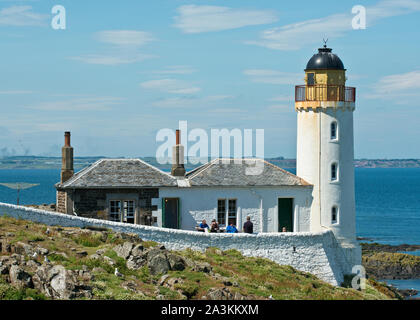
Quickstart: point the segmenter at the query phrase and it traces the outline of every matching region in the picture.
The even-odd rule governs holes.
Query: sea
[[[355,168],[355,177],[356,214],[357,236],[362,238],[366,241],[395,245],[404,244],[415,244],[420,245],[420,168]],[[45,170],[39,169],[9,169],[0,171],[0,183],[26,182],[26,183],[40,184],[32,188],[20,191],[20,204],[48,204],[55,203],[56,197],[54,185],[60,178],[60,170],[54,169]],[[420,290],[420,279],[412,280],[386,280],[386,282],[399,288]],[[17,203],[17,191],[0,185],[0,202]],[[409,254],[420,255],[420,251],[416,252],[406,252]],[[291,172],[296,173],[292,168]]]

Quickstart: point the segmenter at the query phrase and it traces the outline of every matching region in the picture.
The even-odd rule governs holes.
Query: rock
[[[106,273],[106,272],[103,268],[99,267],[96,267],[92,269],[92,272],[95,273]]]
[[[186,264],[184,260],[179,256],[174,254],[169,254],[167,255],[171,270],[180,271],[184,270],[186,268]]]
[[[210,264],[206,262],[197,262],[193,268],[193,271],[199,272],[210,273],[212,270],[212,268]]]
[[[15,287],[19,289],[29,288],[33,288],[33,286],[32,277],[20,267],[15,265],[13,265],[10,269],[9,273],[10,279],[11,284]]]
[[[227,288],[213,288],[209,290],[206,296],[211,300],[233,300],[234,296]]]
[[[226,286],[232,286],[233,285],[231,281],[227,280],[226,280],[222,283]]]
[[[101,256],[104,255],[107,250],[105,249],[100,249],[96,251],[96,255],[97,254]]]
[[[76,257],[80,259],[85,258],[87,255],[88,257],[88,252],[86,251],[79,251],[77,252],[76,253]]]
[[[131,270],[137,270],[144,266],[146,264],[146,260],[142,257],[140,257],[130,256],[127,262],[127,268]]]
[[[38,247],[35,249],[38,254],[43,255],[44,255],[44,256],[49,254],[49,250],[41,247]]]
[[[102,258],[103,257],[97,254],[91,254],[93,255],[89,256],[90,259],[95,260],[101,260]]]
[[[114,266],[116,263],[113,259],[107,256],[102,257],[105,259],[103,260],[109,264],[109,265]]]
[[[139,243],[144,241],[137,235],[138,234],[133,233],[121,233],[117,235],[122,239],[133,243]]]
[[[134,244],[130,242],[126,242],[122,245],[115,246],[113,250],[117,253],[118,256],[124,259],[128,259],[134,246]]]
[[[9,266],[5,265],[0,265],[0,275],[5,275],[9,274]]]
[[[137,284],[133,281],[127,281],[121,284],[122,289],[123,288],[130,291],[137,292],[138,292]]]
[[[131,255],[135,257],[138,257],[143,255],[144,247],[142,244],[138,244],[135,246],[134,247],[131,252]]]
[[[158,284],[159,286],[163,286],[165,283],[165,282],[170,276],[166,274],[167,275],[163,275],[160,279]]]
[[[151,274],[155,275],[160,274],[166,274],[170,269],[170,265],[167,258],[164,253],[160,253],[162,254],[154,255],[150,261],[148,257],[148,266],[151,273]]]
[[[32,255],[34,251],[33,247],[31,245],[21,242],[16,242],[12,247],[12,252],[23,255]]]
[[[160,294],[156,296],[156,300],[165,300],[165,297],[162,295]]]
[[[27,266],[32,269],[34,269],[38,268],[41,264],[38,262],[33,260],[29,260],[26,262],[26,266]]]
[[[82,296],[87,296],[91,295],[88,288],[84,287],[78,286],[76,277],[73,272],[64,268],[64,266],[56,265],[49,270],[48,275],[50,279],[50,285],[52,290],[52,294],[53,298],[60,299],[71,299]]]

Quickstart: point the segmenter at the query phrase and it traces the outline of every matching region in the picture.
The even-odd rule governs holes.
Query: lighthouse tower
[[[305,70],[305,85],[296,86],[296,99],[295,108],[298,114],[297,149],[297,175],[314,185],[311,212],[311,231],[315,232],[329,229],[333,231],[336,238],[343,249],[349,266],[361,264],[361,257],[360,248],[356,240],[355,215],[354,155],[353,114],[355,108],[356,88],[346,87],[346,70],[340,58],[324,45],[309,61]]]

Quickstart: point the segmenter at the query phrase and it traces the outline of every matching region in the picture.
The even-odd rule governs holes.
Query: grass
[[[111,231],[93,231],[70,228],[49,227],[50,234],[46,235],[47,226],[26,221],[13,219],[8,217],[0,217],[0,235],[15,233],[14,237],[7,238],[14,242],[20,241],[47,248],[50,252],[49,258],[53,264],[60,264],[71,270],[81,270],[85,265],[91,272],[95,268],[102,268],[104,272],[93,272],[94,278],[88,283],[93,289],[93,299],[130,300],[155,299],[158,294],[163,295],[165,299],[198,299],[207,294],[211,288],[225,288],[224,280],[238,284],[227,287],[233,294],[238,293],[249,298],[266,299],[271,295],[275,299],[375,299],[394,299],[399,297],[383,284],[369,280],[366,290],[358,291],[350,288],[336,287],[322,281],[313,275],[299,271],[289,266],[281,266],[267,259],[246,257],[236,250],[222,251],[216,248],[209,248],[204,252],[188,250],[173,252],[197,263],[209,263],[214,273],[220,274],[221,279],[207,273],[194,271],[189,267],[182,271],[169,271],[167,281],[173,278],[182,279],[172,288],[157,285],[161,277],[151,275],[146,265],[138,270],[131,270],[126,267],[126,261],[118,256],[112,248],[124,242],[120,235]],[[32,289],[22,290],[15,289],[3,279],[0,283],[0,299],[46,299],[43,295],[36,292]],[[115,261],[115,266],[110,266],[104,259],[93,259],[89,256],[93,254],[99,249],[106,249],[104,254]],[[156,242],[146,241],[142,243],[145,248],[157,246]],[[138,289],[137,293],[125,287],[128,281]],[[124,275],[121,279],[113,274],[115,267]],[[81,251],[86,251],[88,256],[81,258],[76,255]],[[42,263],[42,256],[38,259]]]

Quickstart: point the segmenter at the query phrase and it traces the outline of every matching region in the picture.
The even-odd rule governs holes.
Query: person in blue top
[[[197,229],[198,231],[205,232],[205,229],[210,229],[207,223],[206,224],[206,220],[202,220],[202,224],[201,222],[199,226]]]
[[[238,231],[234,224],[232,222],[226,229],[226,233],[238,233]]]

